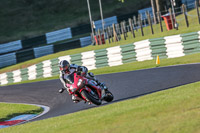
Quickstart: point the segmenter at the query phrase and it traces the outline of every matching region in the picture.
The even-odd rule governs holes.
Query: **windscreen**
[[[66,83],[69,84],[73,84],[74,82],[74,74],[72,74],[74,73],[70,74],[64,79],[66,79]]]

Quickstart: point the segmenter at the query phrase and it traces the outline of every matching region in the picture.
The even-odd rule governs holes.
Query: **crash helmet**
[[[70,63],[66,60],[62,60],[61,62],[60,60],[59,67],[60,71],[64,72],[68,72],[69,70]]]

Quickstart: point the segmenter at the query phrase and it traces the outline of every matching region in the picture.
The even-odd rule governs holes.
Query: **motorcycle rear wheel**
[[[92,103],[97,105],[101,105],[102,102],[101,101],[98,97],[99,96],[95,93],[93,94],[85,90],[84,89],[81,93],[81,95],[83,95],[87,100],[88,101],[92,102]]]

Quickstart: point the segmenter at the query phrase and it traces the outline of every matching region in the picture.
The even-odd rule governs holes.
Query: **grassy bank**
[[[142,69],[146,69],[151,68],[158,67],[158,65],[156,65],[156,59],[152,60],[151,60],[140,62],[135,62],[127,63],[122,65],[110,67],[105,67],[92,70],[90,71],[92,72],[96,75],[111,73],[115,73],[120,72],[130,71]],[[160,67],[168,66],[173,65],[187,64],[194,63],[200,63],[200,53],[195,54],[187,55],[185,56],[176,58],[160,59],[161,63],[159,66]],[[41,81],[54,79],[58,79],[60,77],[58,76],[59,75],[48,78],[40,78],[35,80],[23,81],[19,83],[15,83],[9,84],[7,85],[19,84],[35,82]]]
[[[0,116],[0,122],[3,121],[8,120],[16,116],[23,114],[37,114],[42,112],[44,110],[41,108],[36,106],[30,105],[16,104],[0,103],[0,107],[1,111]]]
[[[66,55],[70,55],[88,51],[102,49],[120,45],[130,44],[131,43],[143,40],[148,39],[163,37],[173,35],[181,34],[186,33],[195,32],[199,31],[199,28],[200,26],[196,17],[188,17],[189,21],[191,24],[189,28],[187,28],[184,20],[181,19],[185,16],[181,15],[177,16],[177,20],[181,20],[183,21],[178,21],[179,23],[179,30],[173,30],[167,31],[163,21],[164,32],[161,32],[159,24],[155,25],[153,25],[154,30],[154,34],[151,34],[150,27],[146,27],[144,28],[144,32],[145,36],[143,36],[142,37],[141,32],[139,29],[136,33],[136,38],[133,38],[131,34],[132,33],[128,33],[128,37],[127,40],[122,39],[120,42],[113,42],[110,44],[108,44],[108,40],[106,45],[93,46],[89,46],[81,48],[64,51],[57,53],[45,56],[28,61],[11,66],[1,69],[0,68],[0,73],[8,72],[11,71],[23,68],[25,68],[34,64],[36,64],[43,61],[55,58]],[[196,10],[193,10],[187,13],[192,16],[195,16],[196,14]]]
[[[66,133],[75,132],[86,133],[122,133],[130,132],[139,133],[153,133],[158,132],[167,133],[171,132],[182,133],[195,133],[200,131],[200,125],[199,127],[200,117],[199,111],[200,103],[199,105],[200,95],[200,82],[195,83],[159,92],[141,97],[120,102],[111,104],[109,105],[82,111],[67,115],[48,119],[40,121],[30,123],[0,130],[0,132],[5,133],[9,133],[13,132],[18,133],[24,132],[35,133]]]
[[[18,0],[13,1],[11,0],[2,0],[0,7],[0,19],[1,17],[0,26],[0,44],[9,41],[16,40],[20,40],[29,37],[37,36],[45,33],[64,28],[77,26],[78,25],[89,24],[89,19],[88,12],[87,1],[79,0],[74,1],[70,0],[39,0],[41,1],[23,0],[24,1]],[[105,18],[117,15],[121,15],[130,13],[135,12],[140,9],[150,6],[150,1],[144,0],[142,4],[136,0],[127,1],[124,3],[122,3],[117,0],[110,0],[108,1],[102,1],[102,5],[104,16]],[[100,16],[99,1],[97,0],[91,0],[90,3],[92,15],[93,20],[99,20]]]

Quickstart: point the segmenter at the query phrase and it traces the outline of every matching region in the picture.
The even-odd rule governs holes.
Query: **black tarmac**
[[[125,72],[109,74],[101,75],[97,75],[97,77],[100,81],[105,82],[109,89],[114,95],[114,99],[111,103],[120,101],[141,96],[155,92],[194,82],[200,81],[200,64],[188,64],[190,65],[185,65],[156,68],[141,70]],[[45,119],[79,111],[91,108],[96,107],[95,105],[89,105],[82,102],[76,104],[72,102],[71,97],[67,92],[61,94],[57,91],[63,87],[58,78],[57,80],[51,80],[24,84],[8,86],[0,86],[0,102],[21,103],[37,104],[41,105],[45,105],[50,107],[50,111],[46,114],[36,119],[37,120]],[[102,105],[107,105],[104,101]]]

